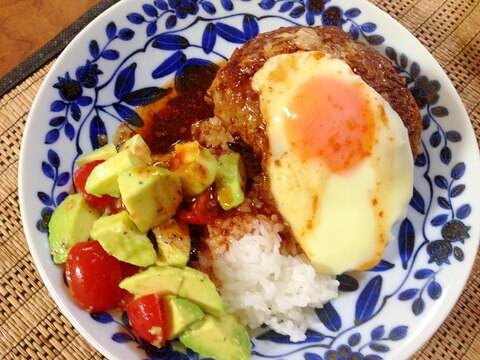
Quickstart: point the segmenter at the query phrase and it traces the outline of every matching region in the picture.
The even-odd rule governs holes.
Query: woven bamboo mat
[[[17,187],[18,162],[21,138],[30,107],[45,76],[53,64],[54,60],[35,72],[22,83],[0,98],[0,235],[0,357],[11,359],[101,359],[101,355],[84,340],[61,313],[49,295],[36,270],[23,233],[19,210]],[[409,29],[431,52],[452,80],[466,107],[477,136],[480,141],[480,0],[465,1],[461,0],[374,0],[375,4],[387,12]],[[480,257],[477,253],[476,263],[466,285],[464,292],[448,318],[432,338],[413,358],[418,359],[455,359],[480,360]]]

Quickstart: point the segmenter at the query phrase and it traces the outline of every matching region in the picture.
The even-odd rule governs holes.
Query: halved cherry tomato
[[[166,340],[166,332],[164,329],[164,320],[162,312],[162,299],[160,295],[156,294],[149,294],[138,298],[130,302],[127,306],[127,313],[130,324],[137,335],[154,346],[160,347],[164,345]]]
[[[108,254],[102,247],[98,241],[87,241],[75,245],[71,248],[67,257],[65,272],[66,277],[69,288],[78,305],[89,312],[106,311],[116,307],[120,299],[120,291],[119,284],[122,278],[120,262],[114,257]]]
[[[85,189],[85,185],[88,178],[91,173],[95,167],[105,160],[97,160],[88,163],[80,167],[74,174],[74,184],[77,189],[83,196],[89,205],[94,208],[101,210],[103,210],[111,204],[115,200],[116,199],[108,195],[104,195],[100,197],[87,193]]]
[[[213,222],[220,214],[222,210],[218,204],[216,191],[211,187],[194,197],[190,202],[184,202],[180,207],[177,213],[178,218],[190,224],[203,225]]]
[[[121,268],[122,280],[128,277],[133,275],[142,269],[142,268],[128,263],[122,262],[120,262]],[[119,310],[125,311],[127,307],[128,303],[134,299],[134,295],[124,289],[120,289],[121,295],[120,294],[120,299],[117,306]]]

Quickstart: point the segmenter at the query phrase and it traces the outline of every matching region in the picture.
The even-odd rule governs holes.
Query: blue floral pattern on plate
[[[180,77],[185,66],[192,64],[216,62],[226,59],[234,48],[262,32],[281,26],[302,25],[332,25],[341,27],[355,38],[374,46],[391,60],[400,75],[404,77],[422,112],[423,118],[423,153],[417,157],[415,186],[408,215],[395,229],[396,240],[389,246],[384,260],[368,272],[342,275],[338,277],[342,297],[316,310],[319,321],[318,326],[308,331],[306,340],[292,344],[287,337],[266,329],[259,329],[252,334],[253,355],[259,358],[322,360],[333,359],[385,359],[398,343],[407,340],[412,332],[412,319],[386,322],[388,308],[392,303],[409,305],[402,310],[419,319],[444,293],[444,286],[439,275],[455,263],[461,263],[465,258],[465,247],[470,240],[472,206],[465,197],[467,165],[455,152],[455,147],[462,143],[462,133],[445,125],[450,111],[442,102],[440,82],[425,75],[419,62],[385,44],[389,42],[372,18],[365,17],[359,7],[346,5],[340,1],[312,0],[209,1],[205,0],[146,0],[135,4],[124,18],[108,21],[101,32],[89,39],[76,65],[60,73],[49,91],[56,96],[49,103],[48,129],[43,136],[45,158],[41,162],[41,174],[49,185],[36,190],[36,198],[42,205],[37,217],[36,229],[46,238],[50,216],[69,191],[75,159],[107,142],[118,124],[123,121],[132,126],[143,126],[143,121],[135,111],[135,107],[156,101],[169,93],[168,80]],[[145,344],[130,329],[124,315],[96,313],[90,317],[101,325],[116,324],[118,329],[110,337],[117,347],[135,343],[150,359],[200,359],[197,355],[173,341],[161,350]],[[73,157],[62,156],[61,146],[75,148]],[[144,66],[144,56],[156,56],[155,65]]]

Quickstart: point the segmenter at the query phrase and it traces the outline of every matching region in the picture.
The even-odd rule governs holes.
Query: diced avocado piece
[[[119,213],[102,217],[94,222],[90,234],[91,238],[99,241],[105,251],[119,260],[138,266],[145,267],[154,264],[157,258],[157,254],[150,240],[147,235],[139,230],[126,211],[123,211]]]
[[[165,266],[152,266],[148,268],[122,280],[119,286],[137,297],[150,294],[171,295],[177,295],[183,280],[183,270],[175,267]]]
[[[144,140],[139,134],[136,134],[121,145],[119,151],[127,150],[147,164],[151,162],[151,151],[149,147]]]
[[[175,144],[175,154],[172,160],[172,170],[180,177],[185,198],[190,198],[201,193],[209,187],[214,182],[217,168],[217,161],[207,148],[202,147],[196,140],[191,142],[181,143]]]
[[[215,181],[218,196],[218,200],[221,206],[225,210],[229,210],[241,204],[244,200],[244,191],[246,183],[246,174],[244,165],[240,154],[236,153],[228,153],[220,156],[218,162],[218,166]]]
[[[203,311],[196,305],[185,299],[170,295],[163,298],[162,308],[166,326],[166,337],[168,341],[176,338],[187,329],[190,325],[199,320],[203,319],[204,315]]]
[[[94,222],[100,217],[101,213],[89,206],[81,194],[78,193],[67,196],[54,211],[49,222],[49,241],[51,253],[55,264],[61,264],[66,262],[67,256],[70,249],[77,243],[89,240],[90,231]]]
[[[118,175],[124,171],[131,170],[131,169],[145,165],[143,161],[128,151],[122,151],[95,167],[89,176],[86,182],[85,187],[86,192],[96,196],[101,196],[105,194],[118,198],[120,196],[120,192],[118,182]]]
[[[180,341],[188,348],[205,356],[214,358],[218,360],[246,360],[251,358],[251,341],[247,329],[239,323],[239,321],[232,315],[226,315],[219,317],[209,315],[205,315],[203,319],[195,323],[180,336]]]
[[[214,284],[210,279],[207,274],[189,267],[185,267],[183,270],[183,280],[177,296],[188,299],[200,307],[206,313],[219,316],[226,314],[226,306],[218,292]]]
[[[105,145],[82,157],[76,161],[77,166],[81,166],[93,161],[100,160],[106,160],[116,155],[117,151],[115,146],[113,143],[109,143]]]
[[[118,183],[121,196],[133,222],[137,225],[140,230],[145,232],[155,226],[172,217],[175,213],[182,200],[182,192],[180,180],[175,174],[166,169],[153,166],[140,166],[142,167],[133,168],[123,172],[118,175]]]
[[[158,247],[158,256],[157,265],[167,265],[181,267],[185,267],[190,257],[191,244],[189,230],[188,226],[184,221],[178,220],[172,218],[162,223],[158,226],[152,229],[152,231],[157,241]]]

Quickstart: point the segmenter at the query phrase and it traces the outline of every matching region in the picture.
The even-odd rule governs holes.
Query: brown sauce
[[[135,131],[140,134],[149,146],[153,154],[163,154],[169,151],[172,145],[180,141],[186,141],[191,140],[191,125],[195,122],[199,120],[214,116],[213,106],[205,102],[204,98],[207,90],[214,78],[219,68],[216,64],[208,64],[194,64],[185,66],[182,71],[182,74],[175,79],[172,92],[162,99],[154,103],[138,108],[137,111],[144,122],[144,126],[140,128],[136,128]]]

